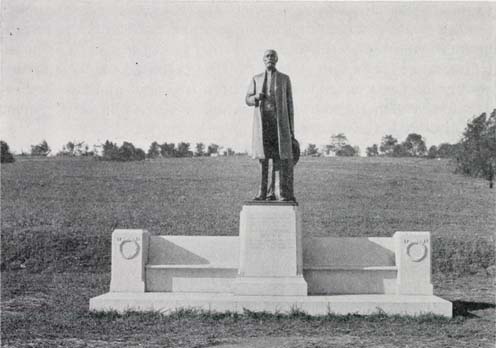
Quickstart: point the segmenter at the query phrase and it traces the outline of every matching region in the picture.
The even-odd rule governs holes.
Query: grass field
[[[113,163],[84,159],[19,160],[1,168],[2,286],[2,337],[4,346],[26,347],[65,346],[69,347],[144,346],[156,347],[167,346],[203,347],[241,342],[254,346],[273,341],[273,346],[302,347],[360,346],[459,347],[494,346],[494,233],[496,229],[495,190],[489,190],[486,182],[452,174],[450,162],[440,160],[368,158],[302,158],[295,171],[295,191],[302,210],[304,236],[390,236],[397,230],[424,230],[432,232],[435,293],[455,302],[455,317],[452,321],[433,318],[355,317],[318,318],[244,315],[240,316],[218,316],[201,313],[179,313],[169,316],[130,313],[124,316],[100,316],[87,312],[89,298],[108,291],[110,262],[110,236],[114,228],[146,228],[153,234],[220,235],[237,235],[242,202],[256,195],[258,165],[246,157],[216,158],[169,159],[128,163]]]

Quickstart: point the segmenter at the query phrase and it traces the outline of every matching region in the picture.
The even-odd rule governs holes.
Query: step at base
[[[167,314],[180,309],[196,309],[223,312],[229,311],[241,313],[246,309],[252,311],[266,311],[272,313],[288,313],[297,309],[311,315],[340,314],[338,315],[355,314],[367,315],[381,312],[391,315],[418,315],[430,313],[447,317],[452,317],[452,303],[435,296],[371,295],[302,296],[238,296],[227,293],[158,293],[150,292],[148,293],[109,293],[90,299],[90,310],[107,311],[113,310],[123,312],[128,310],[143,311],[159,311]]]

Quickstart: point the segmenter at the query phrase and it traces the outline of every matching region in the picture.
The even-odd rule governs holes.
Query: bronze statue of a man
[[[254,76],[251,82],[245,99],[248,106],[254,106],[254,114],[252,140],[252,157],[260,160],[261,168],[261,179],[259,193],[254,199],[261,200],[295,201],[293,185],[293,150],[294,128],[292,92],[290,78],[286,75],[276,70],[276,65],[278,61],[278,56],[276,50],[268,50],[264,53],[263,60],[266,67],[265,72]],[[272,166],[269,185],[269,162],[272,158]]]

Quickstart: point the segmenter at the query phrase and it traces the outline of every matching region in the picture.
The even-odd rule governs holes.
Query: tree
[[[333,134],[330,139],[329,144],[324,145],[324,149],[323,149],[326,155],[329,155],[333,154],[337,155],[338,151],[340,151],[344,146],[348,144],[348,142],[347,137],[342,133],[338,133],[340,134]]]
[[[443,158],[456,158],[460,145],[461,144],[455,144],[443,143],[439,145],[437,153],[438,157]]]
[[[392,156],[394,151],[395,146],[398,144],[398,140],[391,135],[386,135],[382,138],[381,143],[379,149],[381,153],[382,154],[386,156]]]
[[[175,144],[173,143],[169,143],[165,142],[161,145],[160,146],[161,150],[160,150],[162,157],[172,157],[176,156]]]
[[[189,157],[193,155],[191,151],[189,150],[190,144],[191,143],[181,142],[177,145],[176,157]]]
[[[109,161],[128,161],[145,160],[146,156],[145,152],[141,149],[135,147],[132,143],[128,142],[124,142],[120,147],[116,144],[107,140],[103,145],[102,159]]]
[[[126,161],[143,160],[147,157],[145,153],[142,149],[138,148],[135,147],[132,143],[128,142],[124,142],[121,146],[118,151],[118,157],[115,159],[121,161]]]
[[[303,155],[306,156],[318,156],[319,154],[317,146],[314,144],[308,144],[307,148],[304,150]]]
[[[8,144],[5,142],[0,140],[0,146],[1,150],[0,157],[0,163],[11,163],[15,161],[15,159],[11,152],[10,151]]]
[[[148,150],[147,157],[150,158],[156,158],[160,156],[161,148],[157,141],[153,141],[155,142],[152,142]]]
[[[356,156],[357,154],[357,148],[354,147],[348,144],[347,144],[343,146],[338,150],[336,152],[336,156],[345,157],[349,157]]]
[[[427,157],[433,159],[438,157],[438,150],[436,146],[434,145],[433,145],[429,148],[428,152]]]
[[[109,140],[105,140],[107,141],[103,144],[102,159],[107,160],[116,160],[118,157],[119,147],[114,143],[109,141]]]
[[[387,156],[398,157],[408,157],[409,155],[409,154],[405,147],[403,143],[399,144],[395,144],[393,148],[392,153]]]
[[[336,153],[340,150],[346,145],[348,144],[348,142],[347,138],[343,133],[342,133],[331,135],[330,142],[328,149]]]
[[[201,143],[196,143],[195,150],[196,148],[195,154],[196,152],[196,156],[204,156],[205,154],[205,146],[204,144],[200,142]]]
[[[360,156],[361,151],[359,146],[353,146],[354,152],[355,152],[354,156]]]
[[[62,152],[65,154],[70,155],[74,155],[74,151],[76,146],[74,142],[69,141],[66,145],[63,146]]]
[[[82,150],[81,155],[86,156],[94,156],[95,154],[95,152],[93,151],[89,151],[89,147],[88,144],[85,144],[84,146],[84,150]]]
[[[31,155],[34,156],[47,156],[51,151],[51,150],[46,141],[47,140],[43,140],[40,144],[32,146],[31,147]]]
[[[213,154],[218,154],[218,153],[220,146],[212,143],[213,144],[208,145],[207,151],[207,155],[210,156]]]
[[[143,149],[139,148],[136,148],[136,150],[134,160],[145,160],[146,158],[146,154]]]
[[[425,155],[427,151],[426,145],[424,140],[422,136],[419,134],[414,133],[410,133],[407,137],[405,141],[403,143],[404,150],[407,155],[413,157],[420,157]]]
[[[73,141],[69,141],[68,143],[63,146],[62,151],[58,152],[57,155],[60,156],[82,156],[93,155],[94,153],[89,151],[89,146],[83,141],[79,142]]]
[[[457,171],[470,176],[487,178],[490,188],[492,188],[496,169],[496,109],[494,109],[489,117],[484,113],[477,117],[467,124],[461,140],[457,157]]]
[[[366,150],[367,157],[374,157],[379,155],[378,149],[378,145],[377,144],[373,144],[371,147],[367,147]]]

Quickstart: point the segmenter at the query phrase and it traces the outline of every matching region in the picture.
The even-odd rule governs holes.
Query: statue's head
[[[264,63],[267,69],[274,69],[278,61],[278,56],[276,51],[272,49],[270,49],[265,51],[263,58]]]

